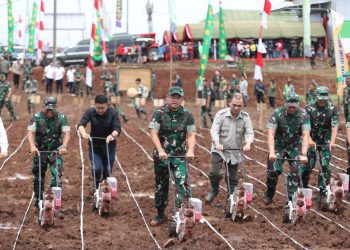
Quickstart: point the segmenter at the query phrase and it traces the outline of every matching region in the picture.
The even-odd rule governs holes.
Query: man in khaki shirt
[[[254,138],[254,133],[251,120],[248,113],[241,111],[243,104],[243,96],[239,93],[235,93],[229,107],[218,111],[214,119],[211,129],[212,144],[211,149],[211,164],[209,174],[211,189],[208,193],[206,200],[207,203],[211,203],[218,193],[219,189],[219,183],[222,177],[222,164],[225,160],[229,163],[230,185],[230,194],[233,194],[238,183],[238,164],[243,161],[242,150],[224,150],[227,149],[241,149],[244,151],[249,151]]]

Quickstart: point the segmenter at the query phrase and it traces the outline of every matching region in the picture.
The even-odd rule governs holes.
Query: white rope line
[[[263,143],[265,143],[267,142],[256,138],[254,138],[255,141]]]
[[[308,249],[304,247],[294,239],[285,233],[275,225],[264,215],[260,212],[259,212],[253,208],[254,207],[248,206],[250,207],[257,213],[264,217],[266,221],[285,236],[292,240],[292,242],[293,242],[304,249]],[[199,171],[205,176],[208,178],[209,178],[203,171],[197,168],[191,164],[188,165],[195,169]],[[196,143],[198,146],[208,152],[210,151],[206,149],[206,148],[197,143]],[[227,191],[227,189],[221,186],[219,187],[223,189],[226,191]]]
[[[216,233],[220,238],[224,240],[226,244],[231,248],[229,249],[234,249],[230,243],[216,230],[215,229],[203,216],[202,217],[207,225],[208,225],[210,229]],[[201,170],[200,170],[191,164],[189,162],[189,166],[190,166],[195,169],[199,171],[208,178],[210,178]],[[146,150],[144,150],[143,146],[138,143],[137,144],[140,148],[141,146],[142,151],[150,158],[150,157]],[[148,132],[141,128],[138,128],[142,131],[149,137],[150,137],[150,134]],[[136,142],[135,140],[132,141]],[[130,134],[129,136],[131,137]],[[152,160],[153,162],[153,159]]]
[[[13,246],[13,250],[17,249],[16,248],[17,242],[19,238],[20,233],[22,229],[27,216],[29,210],[31,206],[34,196],[34,192],[33,191],[31,198],[29,202],[29,204],[25,213],[20,227],[17,233],[17,235]]]
[[[79,134],[79,132],[77,129],[77,134],[79,143],[79,147],[81,162],[82,169],[81,182],[81,202],[80,221],[80,227],[81,245],[81,249],[85,249],[84,245],[84,230],[83,232],[84,224],[84,219],[83,215],[84,209],[84,176],[85,168],[83,151],[82,146],[82,140]]]
[[[9,126],[6,128],[6,133],[11,127],[12,129],[13,123],[14,122],[11,122]]]
[[[8,156],[3,162],[0,168],[0,172],[2,170],[6,162],[14,155],[15,155],[22,146],[24,142],[27,138],[27,136],[25,136],[22,140],[20,144],[13,153]]]
[[[123,133],[131,140],[141,148],[142,150],[147,156],[149,160],[153,161],[153,159],[146,151],[143,146],[139,144],[136,140],[127,133],[125,129],[122,128]]]
[[[341,141],[346,142],[346,140],[342,138],[337,136],[336,138],[340,140]]]
[[[346,151],[347,149],[346,148],[341,146],[337,144],[335,144],[335,146],[341,149]]]
[[[267,137],[267,135],[257,130],[254,130],[255,133],[262,135],[266,137]]]
[[[320,216],[325,219],[336,224],[338,226],[350,233],[350,230],[342,225],[336,222],[325,216],[321,214],[315,210],[313,209],[309,209]]]
[[[258,146],[254,145],[254,148],[256,148],[261,150],[265,152],[269,152],[269,151],[265,149]]]
[[[195,134],[200,137],[204,139],[206,138],[202,135],[196,132]],[[142,128],[139,129],[144,130]]]
[[[115,159],[124,176],[125,176],[126,182],[127,184],[131,195],[138,208],[145,225],[151,237],[156,244],[159,250],[161,248],[159,244],[153,235],[153,234],[150,229],[147,222],[146,221],[143,213],[135,197],[130,185],[129,180],[126,173],[125,172],[122,166],[117,157],[115,157]],[[125,134],[125,131],[124,132]]]
[[[201,216],[203,220],[208,226],[208,227],[218,235],[230,248],[230,249],[234,250],[234,249],[230,243],[225,239],[227,238],[225,238],[210,224],[204,216]]]
[[[259,214],[263,217],[264,217],[266,221],[268,221],[271,226],[272,224],[272,226],[286,237],[288,238],[294,243],[302,248],[306,250],[307,250],[309,249],[305,247],[297,241],[291,237],[287,234],[285,233],[275,225],[263,214],[257,210],[255,209],[250,205],[248,206],[254,211]]]

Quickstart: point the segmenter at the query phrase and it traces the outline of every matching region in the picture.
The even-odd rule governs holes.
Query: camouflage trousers
[[[41,153],[41,192],[45,191],[44,190],[44,180],[46,171],[48,166],[49,166],[51,175],[50,182],[50,187],[61,187],[61,178],[63,174],[63,165],[62,156],[59,155],[55,153]],[[38,200],[39,196],[39,156],[35,155],[33,159],[32,171],[35,196]]]
[[[206,116],[207,114],[212,124],[213,120],[213,118],[211,106],[207,107],[206,106],[202,106],[201,109],[200,114],[201,120],[201,124],[203,128],[207,128],[208,127],[207,124],[207,120]]]
[[[305,188],[307,188],[309,183],[310,175],[312,171],[312,169],[314,169],[317,162],[317,152],[318,150],[319,158],[319,166],[320,170],[318,176],[318,185],[321,194],[325,194],[326,190],[326,186],[330,183],[331,170],[330,168],[331,152],[329,151],[329,147],[318,147],[316,152],[316,148],[310,147],[307,152],[308,162],[307,164],[303,164],[301,168],[301,175],[304,189]]]
[[[268,160],[267,167],[267,178],[266,182],[267,188],[267,194],[272,197],[274,195],[278,181],[278,176],[283,173],[283,168],[284,160],[277,160],[274,162]],[[298,186],[300,186],[300,175],[299,170],[301,166],[300,161],[291,160],[293,161],[288,161],[290,168],[290,172],[287,177],[287,181],[286,185],[288,200],[292,200],[292,196],[297,190]],[[278,158],[296,159],[299,154],[298,149],[280,150],[276,147],[276,154]]]
[[[169,180],[169,173],[166,160],[161,160],[158,158],[154,157],[154,162],[155,184],[155,208],[159,211],[164,211],[166,207],[168,202]],[[171,172],[173,173],[175,184],[175,202],[176,207],[180,208],[182,203],[185,196],[191,197],[191,190],[188,184],[188,179],[186,163],[183,159],[173,158],[169,159]]]
[[[81,82],[75,82],[74,85],[74,90],[75,96],[79,96],[79,94],[82,98],[83,94],[83,87]]]
[[[13,105],[11,99],[7,100],[9,101],[1,100],[0,103],[0,113],[1,115],[1,111],[4,105],[5,105],[5,106],[8,110],[11,116],[15,121],[16,117],[13,107]]]
[[[27,100],[26,105],[27,103],[27,108],[28,114],[31,114],[33,112],[34,114],[34,104],[31,99],[31,96],[35,94],[33,92],[32,94],[28,94],[27,96]]]

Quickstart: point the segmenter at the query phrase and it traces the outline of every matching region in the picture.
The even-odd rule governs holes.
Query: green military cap
[[[7,75],[4,73],[0,73],[0,77],[1,76],[5,77]]]
[[[55,110],[56,109],[57,101],[56,97],[50,96],[49,97],[45,97],[44,102],[44,108],[47,109]]]
[[[325,86],[320,86],[316,88],[316,96],[318,100],[328,100],[329,98],[329,88]]]
[[[290,93],[289,93],[286,99],[285,106],[298,107],[299,105],[299,95],[295,94],[297,93],[292,92]]]
[[[168,95],[172,95],[177,94],[183,97],[184,96],[184,92],[182,88],[177,86],[173,87],[171,87],[168,92]]]

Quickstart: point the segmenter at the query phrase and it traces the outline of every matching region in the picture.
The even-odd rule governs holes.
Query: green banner
[[[36,2],[34,2],[33,5],[32,12],[32,16],[31,21],[29,27],[29,35],[28,50],[28,54],[33,55],[34,55],[35,39],[35,34],[36,24],[37,14],[38,8]]]
[[[92,57],[94,61],[100,61],[102,60],[102,56],[101,35],[101,20],[100,11],[98,10],[96,14],[96,19],[97,17],[96,24],[97,24],[96,27],[94,41],[94,46],[93,57]]]
[[[10,0],[8,0],[8,52],[13,52],[14,50],[13,45],[14,47],[14,21],[12,9],[12,1]]]
[[[219,18],[219,23],[220,27],[219,32],[220,32],[219,37],[219,59],[225,59],[228,53],[227,51],[226,34],[224,24],[224,19],[223,10],[221,6],[220,5]]]
[[[213,33],[214,19],[212,6],[209,2],[207,16],[206,20],[202,46],[202,51],[200,59],[200,65],[197,83],[197,88],[201,88],[203,83],[202,82],[205,70],[208,63],[208,59],[210,46]]]
[[[306,57],[310,57],[312,56],[311,47],[311,39],[310,16],[310,0],[303,0],[303,15],[304,31],[304,35],[303,39],[304,45],[304,56]]]

